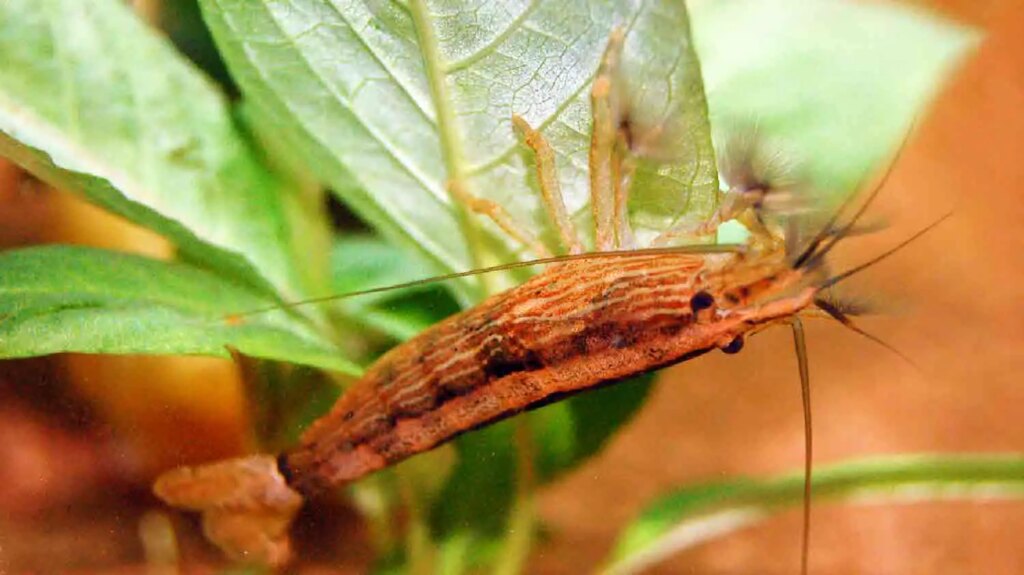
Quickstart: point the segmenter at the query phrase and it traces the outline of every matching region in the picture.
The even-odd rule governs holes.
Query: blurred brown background
[[[893,225],[884,233],[857,240],[842,255],[843,262],[859,262],[952,208],[956,216],[914,246],[859,278],[852,291],[881,301],[888,314],[863,324],[921,364],[920,372],[874,344],[826,321],[809,325],[817,462],[826,463],[864,455],[924,451],[1024,451],[1024,197],[1024,171],[1019,142],[1024,130],[1024,4],[1010,0],[939,2],[948,14],[991,30],[988,38],[921,121],[874,211]],[[93,358],[73,356],[0,365],[0,571],[129,568],[162,551],[143,546],[169,527],[156,517],[138,522],[149,504],[144,487],[153,473],[169,465],[231,454],[250,446],[237,371],[228,361],[173,358]],[[552,537],[538,547],[532,573],[573,573],[588,570],[605,556],[619,529],[652,498],[673,486],[739,474],[767,474],[799,468],[802,461],[802,426],[796,367],[789,333],[781,329],[754,338],[738,356],[714,354],[667,371],[648,406],[598,458],[543,492],[540,507]],[[934,503],[893,507],[819,505],[814,510],[811,564],[814,573],[1024,573],[1024,503]],[[170,249],[160,240],[28,180],[14,167],[0,163],[0,246],[53,241],[87,243],[168,257]],[[658,573],[793,573],[798,565],[800,516],[794,512],[675,558],[656,568]],[[352,566],[364,559],[362,528],[343,516]],[[141,379],[151,383],[144,395],[122,392]],[[185,546],[205,548],[186,537]]]

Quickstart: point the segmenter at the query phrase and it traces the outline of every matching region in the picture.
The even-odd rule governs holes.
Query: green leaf
[[[231,282],[216,274],[184,263],[168,263],[137,256],[84,247],[50,246],[0,252],[0,358],[15,358],[69,351],[74,352],[124,354],[192,354],[228,356],[228,346],[253,357],[288,361],[358,375],[360,368],[343,358],[332,343],[324,340],[306,319],[278,311],[247,316],[234,322],[224,319],[231,314],[265,308],[276,303],[272,298],[244,284]]]
[[[610,558],[606,572],[618,574],[638,572],[670,555],[764,520],[777,513],[803,504],[803,473],[799,472],[768,479],[736,479],[699,486],[685,487],[652,503],[622,534]],[[853,503],[884,503],[922,502],[951,499],[984,501],[992,499],[1024,499],[1024,454],[934,455],[930,454],[881,457],[852,461],[815,469],[813,477],[814,504],[837,500]]]
[[[329,409],[342,392],[342,387],[324,371],[305,366],[277,361],[265,361],[251,358],[244,355],[236,355],[235,359],[239,366],[250,398],[248,402],[250,420],[259,451],[266,453],[279,453],[292,447],[299,442],[302,431]]]
[[[715,134],[755,128],[767,145],[797,163],[815,188],[840,194],[850,191],[895,150],[909,128],[923,115],[927,105],[950,73],[978,43],[979,33],[914,7],[884,2],[839,2],[827,0],[715,0],[694,3],[692,13],[694,34],[702,64]]]
[[[246,141],[235,128],[228,106],[214,85],[132,14],[121,0],[5,0],[0,3],[0,155],[9,157],[50,184],[78,192],[95,204],[164,235],[177,246],[182,257],[284,298],[295,299],[316,289],[302,270],[317,263],[317,255],[292,248],[293,232],[315,226],[289,205],[294,201],[260,163]]]
[[[487,221],[477,230],[477,218],[463,218],[445,190],[449,179],[463,182],[470,193],[499,202],[525,227],[541,230],[546,238],[553,237],[534,188],[532,159],[513,133],[510,117],[516,112],[544,133],[557,153],[561,180],[569,211],[582,220],[589,218],[587,163],[590,127],[589,88],[611,30],[618,24],[628,30],[623,75],[637,123],[673,137],[665,139],[675,163],[644,173],[643,184],[635,186],[631,209],[639,231],[661,228],[680,218],[703,219],[716,207],[717,183],[698,65],[690,41],[683,2],[612,2],[596,5],[581,1],[481,2],[454,7],[417,0],[406,3],[339,3],[326,0],[201,0],[204,16],[229,66],[246,95],[266,112],[316,173],[365,220],[392,239],[403,241],[431,261],[435,271],[460,271],[503,260],[521,250]]]
[[[409,339],[439,321],[459,311],[458,304],[445,289],[443,284],[430,284],[372,294],[338,300],[336,308],[346,320],[370,327],[398,341]],[[397,247],[373,236],[346,236],[338,240],[332,253],[333,290],[340,294],[399,284],[431,277],[431,268]]]
[[[431,268],[392,244],[370,235],[350,235],[337,238],[332,254],[332,288],[340,294],[400,284],[427,278],[431,276]],[[365,305],[390,299],[400,294],[422,292],[431,286],[418,286],[411,288],[383,292],[359,297],[352,300],[361,305]]]

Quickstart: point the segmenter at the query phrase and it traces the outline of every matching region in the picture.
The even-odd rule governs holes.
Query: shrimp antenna
[[[717,245],[697,245],[645,248],[626,251],[605,251],[563,255],[508,263],[477,269],[440,275],[402,283],[288,302],[282,304],[249,310],[227,315],[233,320],[269,312],[334,301],[400,289],[422,286],[450,280],[501,271],[576,260],[610,258],[623,258],[647,256],[682,254],[739,253],[745,250],[744,244],[719,244]]]
[[[799,371],[803,411],[804,433],[805,442],[804,449],[804,469],[803,514],[801,554],[801,575],[807,575],[809,555],[812,484],[813,450],[813,434],[809,369],[803,324],[799,318],[794,317],[790,323],[792,330]]]
[[[953,212],[949,212],[893,247],[863,263],[827,279],[819,285],[819,289],[826,289],[833,286],[882,261],[892,255],[935,228],[953,215]]]
[[[810,242],[793,264],[794,269],[807,265],[809,267],[819,263],[830,250],[851,231],[858,221],[877,197],[887,182],[893,171],[898,159],[905,148],[911,134],[909,130],[905,135],[896,152],[887,166],[881,177],[868,194],[868,197],[846,225],[836,230],[836,224],[841,215],[857,200],[857,194],[852,195],[844,201],[818,233]]]
[[[822,311],[845,327],[891,352],[911,366],[920,371],[920,367],[914,361],[891,344],[858,326],[852,319],[837,306],[833,303],[823,298],[816,298],[813,303],[818,309]]]

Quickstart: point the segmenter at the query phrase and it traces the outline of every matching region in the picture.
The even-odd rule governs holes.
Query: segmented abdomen
[[[566,394],[647,371],[712,347],[714,335],[694,322],[690,306],[696,276],[704,268],[704,258],[692,255],[662,255],[647,257],[579,260],[554,266],[520,286],[493,297],[474,308],[445,320],[381,357],[336,404],[329,415],[317,421],[303,436],[300,446],[282,458],[282,469],[295,487],[308,495],[330,485],[349,481],[443,442],[458,434]]]

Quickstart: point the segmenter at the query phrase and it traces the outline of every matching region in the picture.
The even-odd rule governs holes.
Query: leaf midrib
[[[425,0],[410,0],[410,11],[418,39],[437,120],[437,128],[449,185],[468,186],[466,182],[466,166],[461,136],[456,127],[454,111],[446,80],[445,64],[441,58],[436,36]],[[484,267],[486,258],[481,240],[481,230],[476,221],[465,207],[454,198],[450,198],[465,239],[471,263],[474,268]],[[479,278],[478,299],[482,300],[487,295],[496,291],[494,287],[495,279],[486,275]]]

